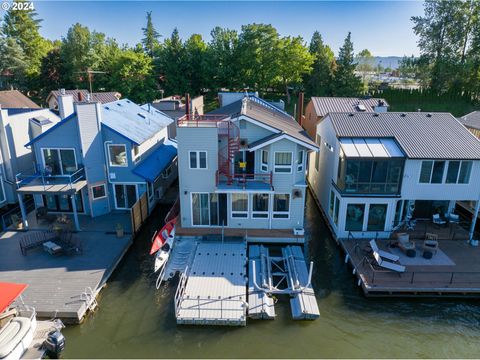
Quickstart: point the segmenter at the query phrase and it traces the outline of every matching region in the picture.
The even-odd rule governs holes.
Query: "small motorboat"
[[[175,229],[173,228],[168,235],[164,244],[157,252],[156,254],[154,266],[154,272],[156,272],[160,270],[167,262],[168,261],[173,244],[175,235]]]

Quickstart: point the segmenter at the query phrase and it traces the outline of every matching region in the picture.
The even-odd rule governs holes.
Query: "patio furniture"
[[[448,217],[448,219],[449,223],[454,224],[459,224],[460,220],[459,216],[458,214],[450,213]]]
[[[380,267],[388,269],[396,272],[401,273],[405,272],[405,266],[393,263],[382,259],[382,258],[379,253],[378,253],[374,251],[373,254],[376,262]]]
[[[410,241],[409,236],[409,234],[405,233],[398,233],[397,236],[398,243],[398,247],[409,257],[415,257],[416,255],[416,245],[414,241]]]
[[[376,252],[383,258],[393,261],[397,261],[399,260],[399,256],[395,255],[383,250],[379,249],[374,238],[369,243],[372,250],[372,251]]]
[[[422,257],[429,260],[433,257],[433,253],[431,251],[425,250],[423,253]]]
[[[425,258],[425,252],[430,252],[432,256],[436,254],[439,246],[438,245],[438,236],[437,234],[427,233],[426,238],[423,243],[424,256]]]
[[[440,214],[436,214],[432,215],[433,224],[442,226],[445,225],[447,222],[445,220],[441,219]]]
[[[57,242],[62,246],[63,250],[66,255],[74,255],[83,253],[83,249],[82,244],[80,237],[73,237],[73,236],[72,232],[63,232]]]
[[[42,206],[43,207],[38,207],[36,210],[36,219],[39,220],[44,220],[49,223],[55,222],[56,216],[48,213],[48,209],[47,208]]]
[[[27,255],[27,251],[33,249],[42,247],[43,243],[46,241],[43,232],[32,232],[27,235],[23,236],[19,241],[19,243],[22,255],[26,256]]]
[[[56,243],[51,241],[48,241],[43,243],[43,249],[51,255],[58,255],[62,253],[62,247],[57,244]]]

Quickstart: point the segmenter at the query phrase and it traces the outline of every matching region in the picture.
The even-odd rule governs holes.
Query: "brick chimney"
[[[189,93],[186,93],[185,96],[185,112],[188,117],[191,113],[191,102]]]
[[[298,98],[297,111],[297,121],[302,127],[303,122],[304,108],[304,94],[303,92],[299,92]]]

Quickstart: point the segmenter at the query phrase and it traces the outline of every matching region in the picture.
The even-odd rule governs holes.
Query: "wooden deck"
[[[81,295],[87,287],[91,288],[96,295],[107,280],[129,247],[132,242],[131,235],[126,235],[122,238],[117,238],[115,232],[115,224],[121,222],[124,226],[126,231],[130,231],[130,219],[128,213],[114,213],[92,219],[88,216],[80,216],[80,222],[85,231],[73,235],[81,238],[84,253],[71,256],[62,255],[54,256],[47,253],[41,248],[30,251],[26,256],[22,256],[19,245],[19,239],[33,231],[23,232],[8,231],[0,234],[0,281],[6,281],[24,283],[29,285],[22,297],[25,304],[32,306],[36,309],[39,318],[47,318],[58,317],[67,323],[79,323],[87,312],[86,300],[82,300]]]
[[[39,179],[35,179],[30,182],[21,186],[16,191],[20,193],[31,194],[56,194],[63,193],[73,194],[79,191],[87,185],[86,180],[80,180],[72,184],[68,182],[53,182],[49,184],[45,184]]]
[[[440,252],[433,256],[432,260],[427,260],[422,257],[421,241],[416,239],[417,253],[416,258],[406,258],[397,247],[392,247],[394,240],[377,240],[378,246],[383,250],[401,256],[398,263],[406,267],[406,271],[402,274],[379,267],[374,260],[368,243],[370,239],[340,239],[339,242],[346,254],[346,259],[353,268],[359,284],[367,296],[446,296],[461,297],[465,296],[480,297],[480,264],[478,260],[480,255],[480,248],[469,245],[466,240],[439,240]]]

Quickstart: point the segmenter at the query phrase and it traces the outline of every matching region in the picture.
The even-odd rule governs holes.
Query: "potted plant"
[[[116,226],[116,234],[118,238],[120,238],[124,236],[124,229],[121,223],[117,223]]]

